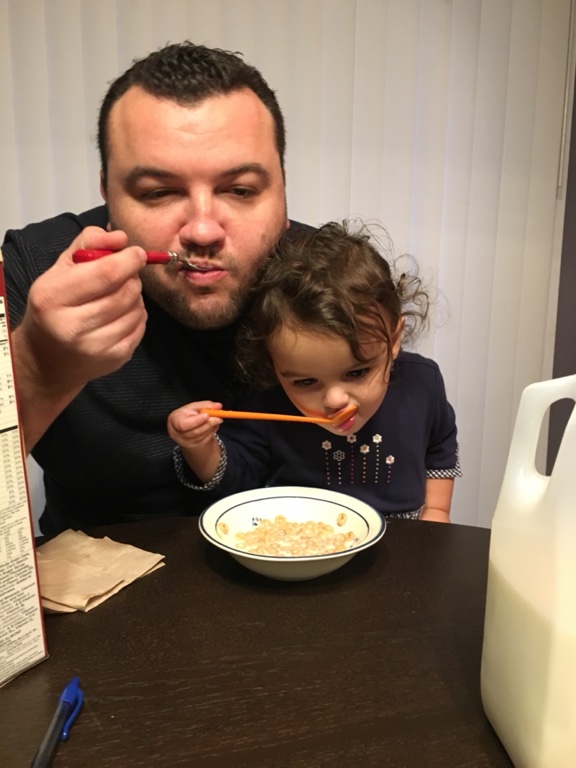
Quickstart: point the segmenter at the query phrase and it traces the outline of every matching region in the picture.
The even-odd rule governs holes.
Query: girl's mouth
[[[357,418],[358,412],[357,410],[349,416],[343,422],[336,424],[336,429],[340,432],[347,432],[354,424]]]

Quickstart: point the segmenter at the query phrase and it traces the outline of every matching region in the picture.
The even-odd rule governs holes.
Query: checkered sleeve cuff
[[[443,469],[426,469],[426,479],[451,479],[462,476],[462,473],[459,460],[459,453],[457,448],[456,457],[456,462],[454,467]]]
[[[193,490],[208,491],[212,490],[219,485],[225,473],[227,465],[227,454],[225,445],[217,434],[214,438],[218,441],[221,451],[221,458],[215,473],[211,480],[204,484],[197,484],[198,479],[189,467],[183,457],[181,450],[179,446],[175,446],[173,453],[173,457],[176,473],[179,480],[183,485]]]

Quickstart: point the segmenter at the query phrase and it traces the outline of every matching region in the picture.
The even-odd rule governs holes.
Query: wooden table
[[[489,532],[475,527],[393,520],[381,542],[333,574],[302,583],[278,582],[254,575],[200,538],[196,519],[173,518],[97,529],[92,533],[166,554],[166,566],[127,587],[91,612],[46,617],[46,631],[50,657],[0,690],[0,767],[28,767],[53,713],[60,692],[71,677],[79,674],[85,695],[84,708],[67,741],[59,746],[54,768],[146,768],[186,766],[192,768],[386,768],[493,768],[513,766],[482,712],[479,683]]]

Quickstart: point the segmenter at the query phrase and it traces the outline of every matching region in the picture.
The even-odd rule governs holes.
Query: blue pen
[[[83,702],[83,693],[79,686],[79,677],[74,677],[62,692],[54,715],[32,763],[30,768],[48,768],[51,764],[59,741],[67,740],[70,729],[78,714]]]

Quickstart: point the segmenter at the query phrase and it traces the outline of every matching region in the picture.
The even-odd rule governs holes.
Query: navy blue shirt
[[[215,330],[193,330],[183,327],[145,295],[148,318],[145,334],[131,360],[118,371],[90,382],[54,422],[36,445],[32,454],[44,471],[46,506],[39,523],[45,535],[54,535],[67,528],[81,528],[158,516],[199,514],[207,503],[206,495],[182,485],[176,476],[173,460],[174,443],[167,434],[166,421],[171,411],[191,401],[206,399],[221,401],[233,409],[243,391],[234,375],[235,325]],[[17,325],[23,316],[30,284],[55,262],[59,255],[87,225],[107,227],[109,213],[104,205],[79,215],[69,213],[7,233],[2,248],[11,326]],[[293,222],[293,228],[309,227]]]
[[[334,434],[317,425],[300,423],[261,421],[243,421],[241,427],[230,428],[226,422],[218,431],[226,450],[226,469],[218,485],[210,494],[214,497],[264,486],[296,485],[330,489],[346,493],[366,502],[386,516],[416,516],[424,503],[426,478],[452,478],[461,475],[458,458],[457,431],[454,412],[447,399],[442,375],[436,362],[416,354],[402,351],[395,361],[388,390],[379,411],[355,434],[347,437]],[[277,413],[300,413],[279,386],[242,405],[243,409]],[[182,475],[183,481],[195,486],[199,481],[186,466]]]

